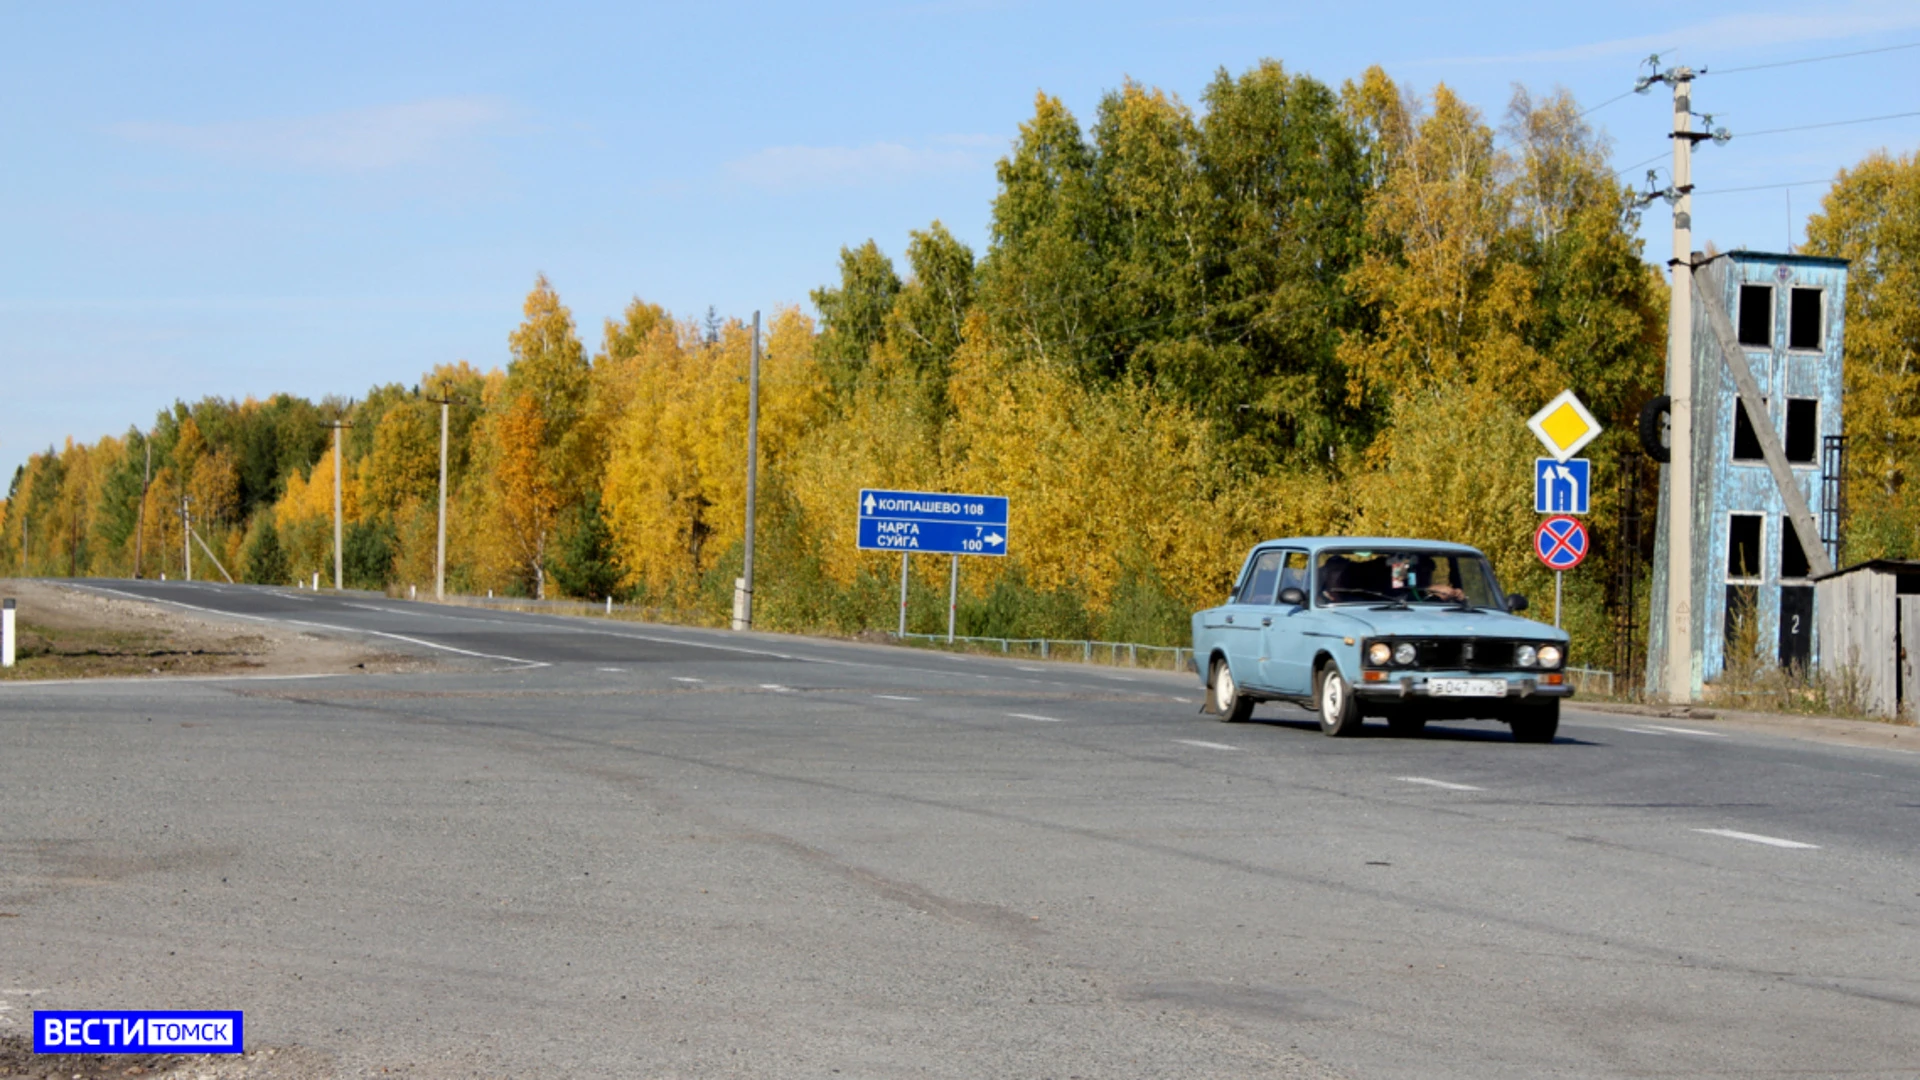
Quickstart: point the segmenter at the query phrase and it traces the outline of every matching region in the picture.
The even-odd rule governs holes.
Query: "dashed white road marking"
[[[671,677],[671,681],[683,683],[696,684],[704,683],[705,680],[691,677]]]
[[[1201,748],[1228,751],[1238,751],[1240,748],[1226,744],[1200,740],[1180,739],[1175,739],[1174,742]]]
[[[1042,715],[1021,713],[1007,713],[1009,717],[1041,722],[1063,722],[1060,718],[1056,718]]]
[[[1172,695],[1173,700],[1184,703],[1189,703],[1192,701],[1189,697],[1182,695]]]
[[[1751,842],[1770,846],[1789,849],[1818,850],[1819,845],[1733,830],[1732,829],[1694,829],[1695,832]]]
[[[777,693],[792,692],[792,689],[783,685],[782,684],[759,684],[759,688]]]
[[[873,697],[877,699],[907,702],[913,702],[921,700],[920,698],[908,696],[883,694],[874,694]]]
[[[1485,791],[1482,787],[1422,777],[1396,777],[1398,781],[1428,786],[1454,791]]]
[[[1033,667],[1017,667],[1016,670],[1024,672],[1035,673],[1043,673],[1045,669]]]
[[[1713,738],[1725,738],[1730,737],[1723,733],[1694,729],[1648,724],[1641,726],[1653,732],[1669,734],[1677,734]]]
[[[600,667],[596,669],[601,672],[616,673],[625,673],[626,669],[617,667]]]

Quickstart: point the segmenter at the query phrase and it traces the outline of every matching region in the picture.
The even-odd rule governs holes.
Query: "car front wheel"
[[[1358,734],[1362,725],[1362,719],[1357,702],[1347,682],[1335,666],[1330,663],[1321,669],[1317,694],[1321,727],[1324,734],[1336,737],[1350,737]]]
[[[1255,702],[1239,692],[1225,658],[1214,660],[1211,683],[1214,710],[1224,723],[1241,723],[1249,719]]]

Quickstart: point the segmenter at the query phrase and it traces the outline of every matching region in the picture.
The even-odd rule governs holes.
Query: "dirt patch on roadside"
[[[268,1047],[237,1055],[97,1055],[33,1054],[31,1040],[20,1036],[0,1036],[0,1080],[118,1080],[125,1077],[149,1077],[163,1080],[319,1080],[336,1075],[333,1064],[326,1056],[300,1047]]]
[[[63,679],[170,675],[307,674],[353,671],[414,671],[434,669],[433,661],[374,649],[355,642],[324,638],[263,623],[205,615],[171,606],[109,595],[80,587],[28,580],[0,579],[0,596],[16,598],[16,667],[0,669],[0,680]]]

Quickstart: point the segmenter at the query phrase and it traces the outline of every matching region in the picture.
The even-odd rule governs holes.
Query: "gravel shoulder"
[[[0,596],[16,599],[16,666],[0,669],[0,681],[223,675],[296,675],[347,672],[398,672],[436,669],[431,660],[248,620],[216,616],[110,594],[86,587],[23,579],[0,579]]]

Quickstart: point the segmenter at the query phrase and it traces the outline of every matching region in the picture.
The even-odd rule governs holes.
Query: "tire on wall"
[[[1662,440],[1664,423],[1663,418],[1668,417],[1671,411],[1671,397],[1663,394],[1650,399],[1642,408],[1638,424],[1638,434],[1641,447],[1648,456],[1660,463],[1669,463],[1671,455],[1670,449]]]

